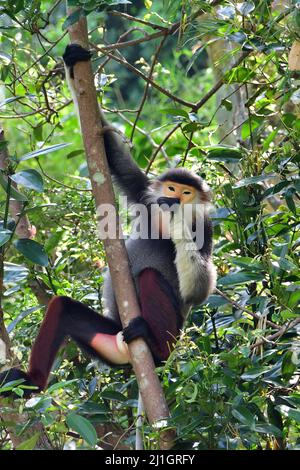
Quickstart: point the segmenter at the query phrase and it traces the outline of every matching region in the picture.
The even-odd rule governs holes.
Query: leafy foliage
[[[67,43],[64,30],[83,14],[88,17],[92,43],[103,47],[107,41],[114,46],[121,37],[134,43],[118,50],[125,59],[152,81],[151,87],[132,70],[98,52],[93,57],[99,101],[127,138],[134,141],[134,157],[140,166],[155,174],[170,166],[183,164],[203,176],[211,186],[214,198],[214,257],[218,270],[218,289],[205,305],[195,308],[176,349],[159,372],[171,410],[171,425],[177,428],[178,448],[207,449],[299,449],[300,409],[299,371],[299,316],[300,312],[299,235],[300,175],[299,171],[300,93],[298,73],[288,70],[288,54],[294,41],[299,37],[299,2],[276,2],[257,0],[241,2],[224,1],[214,2],[173,0],[133,2],[122,17],[124,1],[75,1],[80,13],[66,17],[62,3],[23,0],[15,2],[2,2],[0,73],[1,80],[0,121],[5,121],[5,141],[0,141],[0,154],[8,144],[9,160],[0,172],[2,222],[0,227],[1,273],[5,289],[1,292],[5,324],[13,335],[14,353],[20,362],[27,363],[28,353],[42,317],[42,304],[34,287],[38,283],[43,293],[65,295],[86,302],[101,312],[101,288],[105,257],[101,242],[95,237],[96,223],[90,185],[77,123],[64,80],[60,57]],[[24,403],[28,415],[27,430],[35,420],[41,420],[55,448],[97,448],[105,445],[100,430],[106,424],[117,426],[125,445],[133,447],[137,392],[136,381],[129,371],[113,370],[84,358],[74,344],[68,343],[57,359],[48,391]],[[22,212],[38,230],[35,240],[16,238],[16,224],[7,215],[9,196],[22,203]],[[6,433],[5,414],[12,405],[8,403],[1,412],[1,447],[10,449],[11,443]],[[144,424],[145,446],[155,447],[157,433]],[[37,445],[38,435],[26,436],[19,449],[32,449]],[[130,30],[128,14],[140,21],[139,29]],[[167,38],[158,54],[158,45],[165,33]],[[160,31],[162,35],[150,40],[149,36]],[[17,384],[18,395],[22,397],[22,385]]]

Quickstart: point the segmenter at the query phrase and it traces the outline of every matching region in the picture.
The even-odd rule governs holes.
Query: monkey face
[[[197,191],[194,187],[189,185],[177,183],[172,181],[165,181],[162,183],[163,187],[163,194],[167,200],[167,198],[173,199],[177,199],[181,205],[194,202],[196,197]]]

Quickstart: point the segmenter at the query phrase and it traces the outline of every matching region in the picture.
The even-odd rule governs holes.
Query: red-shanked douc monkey
[[[85,305],[68,297],[59,296],[52,299],[49,305],[32,349],[28,371],[24,372],[15,368],[0,373],[0,387],[19,379],[24,379],[23,385],[36,387],[35,392],[45,389],[55,357],[65,338],[70,336],[86,352],[110,364],[124,365],[130,362],[127,344],[137,337],[143,337],[149,345],[156,365],[167,359],[183,324],[190,307],[204,301],[214,289],[216,276],[215,268],[212,261],[212,225],[209,217],[210,193],[208,186],[200,177],[182,168],[168,170],[154,180],[150,180],[139,168],[131,157],[130,153],[116,132],[108,129],[104,136],[105,148],[110,170],[117,185],[133,204],[143,204],[147,209],[148,222],[158,211],[162,217],[159,220],[159,237],[152,237],[140,238],[130,238],[126,243],[132,272],[136,287],[141,310],[141,317],[134,319],[123,331],[114,296],[110,275],[106,276],[103,289],[104,317]],[[64,56],[65,65],[70,81],[74,78],[73,67],[76,62],[90,59],[90,53],[78,45],[74,44],[67,47]],[[197,233],[194,229],[198,223],[202,232],[201,243],[197,239]],[[187,218],[184,209],[188,206],[192,207]],[[34,391],[25,389],[25,397]],[[169,237],[160,235],[168,229]],[[164,228],[165,220],[168,220],[168,226]],[[4,390],[3,395],[12,393]],[[102,117],[104,126],[108,125]],[[170,218],[163,218],[167,214]]]

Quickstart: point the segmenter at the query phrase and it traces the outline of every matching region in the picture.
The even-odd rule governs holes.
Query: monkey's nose
[[[165,197],[162,197],[158,198],[157,202],[160,206],[164,206],[165,207],[160,207],[164,210],[169,210],[172,206],[181,204],[180,203],[180,199],[179,198]]]

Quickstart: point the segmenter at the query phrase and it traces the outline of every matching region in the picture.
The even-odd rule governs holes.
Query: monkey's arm
[[[170,285],[168,283],[159,272],[151,268],[146,268],[139,276],[139,297],[141,308],[141,317],[135,318],[123,331],[124,339],[127,343],[138,337],[144,337],[150,348],[157,365],[168,358],[173,348],[182,325],[179,309]]]
[[[133,159],[128,148],[117,133],[111,130],[104,131],[104,141],[106,154],[111,172],[114,177],[116,182],[120,188],[128,197],[132,203],[142,202],[144,196],[149,184],[148,178],[140,169]],[[78,110],[77,102],[74,87],[74,80],[73,67],[78,61],[89,61],[91,57],[91,53],[77,44],[72,44],[67,46],[63,56],[66,72],[66,77],[72,96],[76,109]],[[109,126],[101,111],[101,118],[103,127]]]
[[[149,181],[147,177],[140,169],[131,156],[128,146],[123,143],[121,137],[114,131],[109,130],[104,133],[104,141],[106,154],[111,172],[119,188],[127,195],[131,202],[135,203],[138,202],[143,202],[143,198],[149,185]],[[104,128],[108,125],[102,114],[102,121]]]

